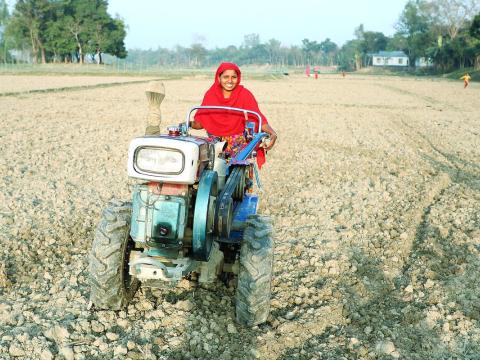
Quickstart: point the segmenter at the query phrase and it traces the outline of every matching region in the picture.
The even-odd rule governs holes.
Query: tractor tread
[[[97,227],[89,256],[89,281],[91,290],[90,295],[90,299],[97,309],[120,310],[128,305],[140,284],[138,279],[131,279],[127,282],[125,281],[128,274],[125,273],[124,266],[127,254],[127,245],[132,241],[129,235],[131,214],[131,204],[127,202],[123,202],[119,200],[115,200],[110,202],[108,207],[102,213],[102,217]]]
[[[273,270],[273,246],[271,221],[266,217],[258,215],[251,215],[247,220],[240,252],[240,267],[236,295],[236,318],[238,323],[248,326],[253,326],[262,323],[266,321],[270,311],[271,282]]]

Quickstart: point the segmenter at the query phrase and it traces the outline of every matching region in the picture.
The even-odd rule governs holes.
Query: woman
[[[257,163],[260,168],[265,162],[265,152],[271,149],[275,143],[277,138],[276,132],[272,129],[264,115],[260,111],[258,105],[252,93],[240,84],[241,78],[241,72],[238,66],[233,63],[224,62],[220,64],[216,72],[214,84],[209,88],[205,94],[201,106],[223,106],[239,108],[257,112],[262,118],[262,131],[269,134],[270,140],[268,147],[258,149],[257,154]],[[226,151],[230,156],[234,156],[245,143],[244,133],[245,127],[246,115],[240,112],[228,111],[229,110],[199,109],[195,115],[194,120],[191,125],[193,129],[205,129],[209,134],[220,138],[220,140],[228,142]],[[258,132],[258,119],[255,115],[248,114],[248,121],[256,123]]]
[[[465,80],[464,81],[464,90],[469,84],[470,79],[471,81],[471,77],[468,73],[464,73],[466,74],[459,79],[461,79]]]

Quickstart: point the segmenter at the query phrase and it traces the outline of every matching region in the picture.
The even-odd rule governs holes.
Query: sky
[[[271,0],[244,0],[233,2],[217,0],[109,0],[109,13],[113,16],[118,15],[123,18],[128,27],[125,42],[127,49],[155,49],[159,47],[171,49],[178,45],[187,47],[194,43],[200,43],[209,49],[226,47],[230,45],[240,46],[243,42],[245,34],[258,34],[262,43],[274,38],[280,41],[283,46],[301,45],[303,39],[320,42],[329,38],[339,46],[354,38],[354,29],[363,23],[365,31],[379,31],[390,37],[395,33],[394,26],[408,0],[294,0],[287,1]]]

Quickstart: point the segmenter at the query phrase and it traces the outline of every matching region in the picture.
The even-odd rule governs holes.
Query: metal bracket
[[[161,261],[148,256],[143,256],[136,259],[129,263],[130,274],[141,280],[152,280],[175,281],[179,281],[196,267],[197,263],[189,258],[177,259],[171,261],[176,265],[174,266],[167,266]]]

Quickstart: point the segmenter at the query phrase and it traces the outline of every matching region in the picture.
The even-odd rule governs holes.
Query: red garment
[[[214,83],[205,94],[201,105],[222,106],[234,107],[254,111],[260,114],[262,120],[262,124],[268,123],[266,118],[260,111],[256,100],[251,92],[242,85],[240,85],[241,77],[241,72],[238,66],[233,63],[224,62],[220,64],[216,72]],[[240,135],[244,133],[245,127],[245,114],[237,111],[200,109],[196,113],[194,119],[210,134],[220,136]],[[219,77],[225,70],[233,70],[237,73],[238,81],[229,98],[224,98],[222,88],[220,84]],[[257,163],[260,169],[265,162],[265,154],[263,149],[257,149]],[[248,121],[256,123],[256,131],[258,131],[258,118],[252,114],[248,114]]]

